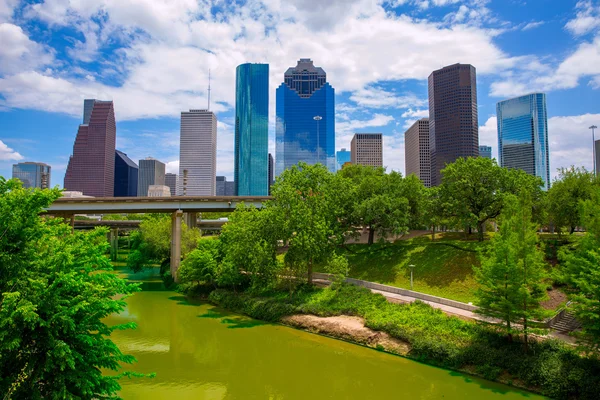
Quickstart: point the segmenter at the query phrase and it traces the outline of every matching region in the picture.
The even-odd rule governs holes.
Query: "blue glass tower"
[[[269,97],[269,64],[256,64],[246,63],[238,66],[236,70],[236,98],[235,121],[235,151],[234,172],[235,194],[239,196],[267,196],[269,189],[268,160],[268,119]]]
[[[284,75],[284,82],[276,90],[276,175],[278,176],[286,169],[302,161],[311,164],[322,163],[332,172],[336,171],[335,156],[335,105],[334,101],[335,91],[326,80],[326,73],[322,68],[314,66],[310,59],[300,59],[296,67],[289,68]]]
[[[341,170],[345,162],[351,162],[351,152],[347,150],[345,149],[347,148],[343,148],[339,151],[337,151],[336,156],[336,166],[337,170]]]
[[[522,169],[529,174],[540,177],[544,182],[544,189],[547,190],[550,186],[549,151],[547,120],[546,99],[544,93],[535,93],[499,102],[497,106],[498,141],[499,145],[498,150],[501,167]]]
[[[115,149],[114,197],[137,197],[138,181],[138,166],[124,153]]]

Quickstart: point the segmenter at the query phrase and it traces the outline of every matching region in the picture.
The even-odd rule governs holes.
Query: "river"
[[[155,378],[122,379],[120,396],[126,399],[271,399],[275,400],[316,399],[541,399],[541,397],[505,386],[450,371],[429,366],[407,359],[360,346],[274,324],[265,323],[225,311],[203,302],[190,302],[176,292],[161,290],[162,285],[157,275],[148,274],[143,279],[143,290],[127,300],[128,308],[121,314],[110,317],[109,324],[133,321],[139,326],[136,330],[116,331],[112,338],[123,352],[135,356],[139,362],[126,369],[144,373],[157,373]]]

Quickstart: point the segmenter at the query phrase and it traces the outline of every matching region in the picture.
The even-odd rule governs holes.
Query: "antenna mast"
[[[209,74],[208,91],[208,106],[207,110],[210,110],[210,90],[211,92],[210,83],[211,77],[210,72],[210,68],[209,70]]]

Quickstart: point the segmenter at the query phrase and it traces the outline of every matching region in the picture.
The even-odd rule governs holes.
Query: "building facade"
[[[235,181],[227,181],[227,178],[224,176],[216,176],[216,196],[235,196]]]
[[[148,189],[147,197],[169,197],[171,196],[171,192],[169,187],[165,185],[150,185]]]
[[[501,167],[520,169],[531,175],[541,177],[544,182],[544,190],[550,189],[550,181],[549,150],[546,103],[546,98],[544,93],[533,93],[497,103],[498,145],[498,154]]]
[[[269,64],[255,64],[247,63],[238,66],[236,70],[236,90],[234,179],[237,196],[264,196],[268,194],[269,187],[268,172],[268,125],[269,91]]]
[[[382,144],[382,133],[356,133],[351,141],[351,163],[376,167],[383,167]]]
[[[284,82],[276,89],[276,176],[280,175],[283,171],[301,161],[311,164],[321,163],[327,167],[329,171],[335,172],[335,91],[326,80],[326,73],[322,68],[314,66],[311,59],[300,59],[295,67],[289,68],[284,75]]]
[[[165,185],[165,171],[166,165],[158,160],[150,157],[139,161],[138,178],[138,190],[137,188],[138,197],[144,197],[148,196],[148,190],[151,185],[158,185],[162,186]]]
[[[177,175],[172,173],[166,173],[165,176],[165,185],[169,187],[171,193],[171,197],[176,195],[177,185]]]
[[[479,147],[479,156],[482,157],[491,159],[492,157],[492,148],[491,146],[481,145]]]
[[[431,164],[431,186],[441,185],[441,171],[448,164],[461,157],[478,157],[479,153],[477,96],[476,85],[476,71],[473,66],[466,64],[455,64],[432,72],[428,79],[429,109],[430,160]]]
[[[351,162],[351,152],[347,150],[345,149],[347,148],[342,148],[342,149],[336,152],[336,170],[341,170],[343,165],[347,162]]]
[[[429,130],[429,118],[422,118],[414,123],[405,133],[405,171],[406,175],[414,174],[421,180],[426,187],[431,187],[431,175],[430,152],[429,139],[430,141]]]
[[[115,154],[115,167],[114,190],[114,197],[137,197],[138,181],[138,166],[124,153],[116,149]]]
[[[271,195],[271,187],[274,183],[274,171],[275,165],[273,157],[271,153],[269,153],[268,156],[268,183],[269,189],[268,194]]]
[[[214,196],[216,192],[215,185],[216,171],[217,119],[214,113],[208,110],[191,110],[181,113],[180,140],[180,154],[179,177],[177,194],[187,196]]]
[[[600,139],[595,141],[595,154],[596,160],[595,167],[596,165],[596,170],[595,172],[596,176],[600,176]]]
[[[84,110],[83,123],[79,126],[72,153],[68,163],[64,181],[64,189],[70,191],[80,191],[85,195],[97,197],[113,197],[114,191],[116,125],[113,105],[113,101],[101,101],[87,98],[84,102]]]
[[[34,188],[47,189],[51,187],[51,167],[45,163],[31,162],[22,162],[13,165],[12,172],[12,177],[21,180],[24,188]]]

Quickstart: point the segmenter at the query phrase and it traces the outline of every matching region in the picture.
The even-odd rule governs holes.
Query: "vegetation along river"
[[[124,313],[111,317],[109,324],[133,321],[139,326],[136,330],[116,331],[112,338],[124,353],[134,355],[139,362],[128,368],[143,373],[156,372],[155,378],[121,379],[123,399],[366,399],[541,399],[542,397],[498,384],[422,364],[411,360],[356,345],[274,324],[268,324],[222,310],[206,303],[189,301],[176,292],[161,290],[162,284],[157,275],[147,274],[143,279],[143,290],[128,299],[128,306]]]

